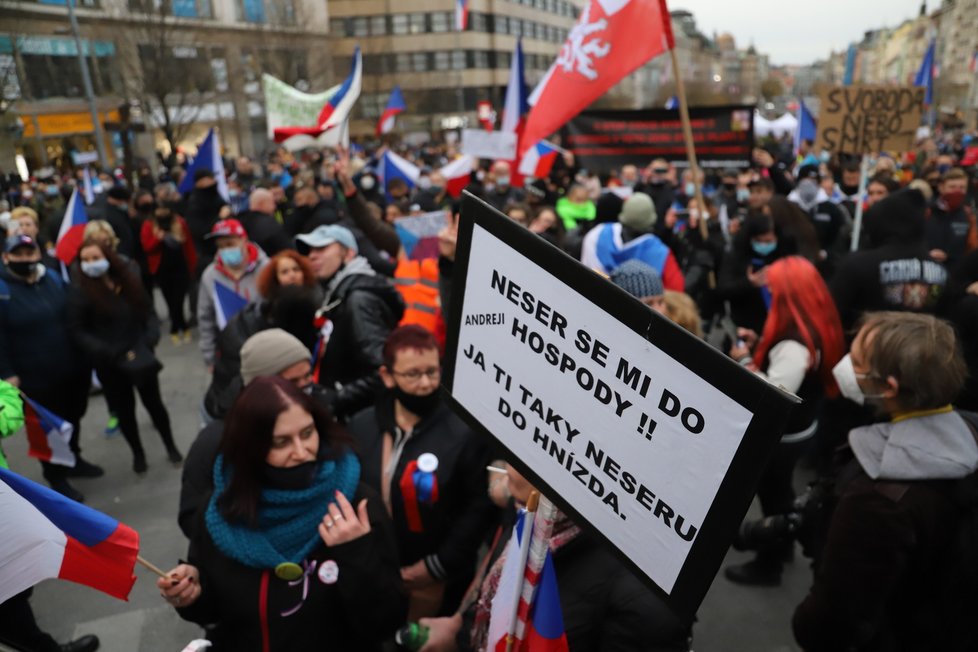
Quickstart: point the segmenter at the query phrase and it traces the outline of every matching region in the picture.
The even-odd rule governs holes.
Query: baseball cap
[[[321,248],[337,242],[348,249],[358,252],[358,248],[356,240],[352,232],[347,228],[337,225],[321,225],[309,233],[300,235],[296,237],[297,240],[312,248]]]
[[[217,222],[212,228],[210,233],[205,236],[205,240],[219,237],[239,237],[247,239],[248,237],[247,233],[239,221],[235,219],[225,219]]]
[[[4,252],[9,253],[20,247],[28,247],[36,249],[39,249],[39,246],[35,239],[25,234],[17,234],[7,238],[5,242]]]

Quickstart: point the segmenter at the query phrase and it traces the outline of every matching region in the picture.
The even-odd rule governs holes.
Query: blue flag
[[[199,169],[208,170],[214,174],[219,194],[223,197],[225,201],[229,201],[229,193],[217,134],[212,127],[198,149],[197,154],[188,165],[187,171],[178,188],[180,194],[186,194],[193,190],[194,184],[194,173]]]
[[[935,40],[932,39],[925,54],[919,70],[916,76],[914,83],[915,87],[923,87],[926,89],[925,98],[925,104],[929,106],[933,104],[934,71],[935,57]]]
[[[798,124],[796,130],[794,141],[794,152],[798,152],[803,141],[808,140],[814,142],[817,134],[817,127],[813,116],[806,106],[803,100],[799,100],[799,104],[797,120]]]

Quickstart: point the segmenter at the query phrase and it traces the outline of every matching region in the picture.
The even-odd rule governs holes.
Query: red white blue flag
[[[29,456],[54,464],[72,467],[76,465],[76,458],[69,444],[73,431],[73,426],[23,394],[24,404],[24,417],[29,446]]]
[[[6,525],[0,529],[0,603],[45,579],[58,578],[86,585],[126,601],[136,579],[133,570],[139,550],[139,536],[133,529],[102,513],[69,499],[56,492],[0,467],[0,517]]]
[[[521,149],[525,150],[554,132],[633,71],[654,57],[674,47],[670,18],[665,0],[590,0],[572,29],[557,58],[530,97],[531,110],[527,119]]]
[[[476,162],[472,156],[468,155],[464,155],[459,158],[443,166],[439,171],[445,181],[446,192],[451,196],[456,198],[461,196],[463,190],[470,183],[472,170],[475,166]]]
[[[358,45],[355,49],[350,73],[338,90],[325,104],[314,127],[281,127],[274,130],[274,141],[280,143],[292,137],[304,135],[314,138],[335,127],[343,125],[347,120],[361,92],[363,67],[361,51]]]
[[[455,0],[455,27],[456,31],[466,31],[468,20],[468,0]]]
[[[392,91],[386,107],[379,120],[376,129],[376,136],[389,133],[393,131],[397,115],[406,111],[406,104],[399,86],[395,86]]]
[[[562,149],[546,141],[540,141],[524,153],[519,166],[519,173],[525,176],[537,178],[544,178],[548,176],[558,155],[564,152]]]
[[[85,225],[89,222],[84,201],[76,187],[72,193],[65,211],[56,241],[56,257],[66,265],[70,265],[77,255],[83,241]]]
[[[529,111],[529,101],[525,77],[525,71],[524,58],[520,38],[517,39],[512,58],[510,73],[506,94],[500,131],[505,132],[520,132],[525,114]]]
[[[409,188],[414,188],[420,175],[420,168],[402,157],[390,151],[386,151],[383,156],[379,164],[377,171],[378,176],[382,182],[385,193],[388,183],[393,179],[401,179],[407,184]]]

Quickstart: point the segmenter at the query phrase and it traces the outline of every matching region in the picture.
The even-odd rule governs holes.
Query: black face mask
[[[7,265],[11,272],[18,276],[25,278],[30,277],[35,271],[37,263],[36,261],[9,261]]]
[[[851,196],[857,193],[859,189],[859,185],[851,186],[843,184],[840,184],[840,189],[843,194]]]
[[[395,386],[394,391],[395,398],[400,402],[405,409],[418,416],[423,418],[428,416],[437,408],[441,401],[440,393],[437,388],[428,395],[420,396],[407,393],[399,387]]]
[[[274,467],[266,463],[263,469],[263,479],[269,488],[281,490],[301,490],[309,488],[315,479],[319,466],[319,461],[311,461],[293,467],[287,468]]]

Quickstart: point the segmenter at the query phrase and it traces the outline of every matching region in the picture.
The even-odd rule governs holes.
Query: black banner
[[[569,122],[561,132],[563,146],[574,154],[580,166],[591,171],[608,172],[628,164],[644,167],[657,158],[668,160],[680,168],[688,167],[681,121],[678,110],[648,109],[644,110],[594,111],[583,112]],[[696,153],[700,166],[706,168],[749,167],[754,144],[753,123],[754,108],[749,106],[723,106],[717,107],[689,108]]]

